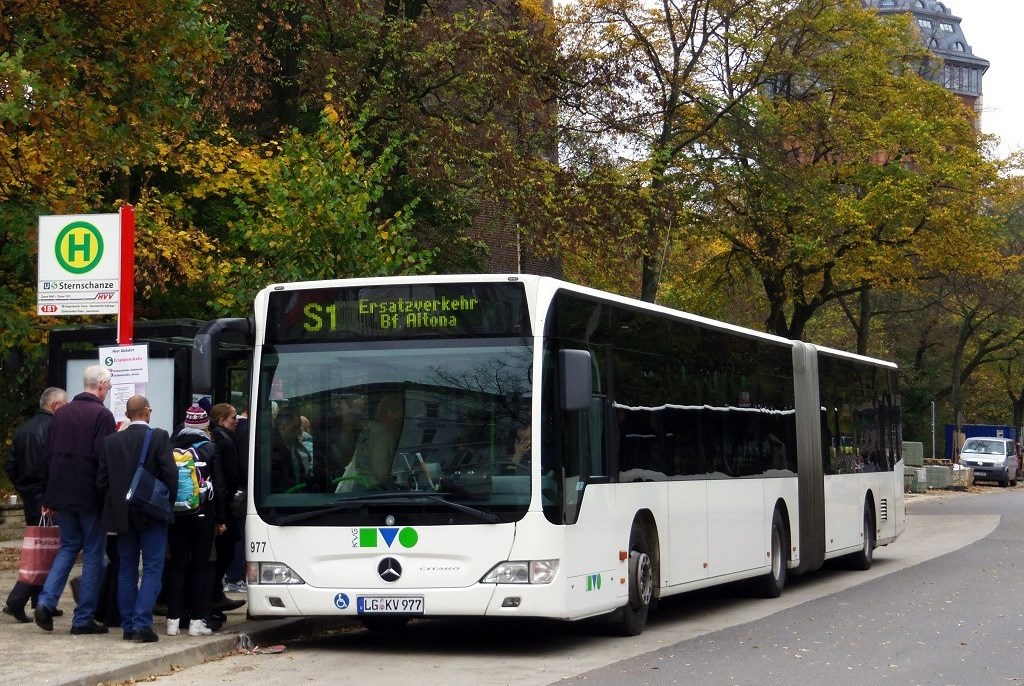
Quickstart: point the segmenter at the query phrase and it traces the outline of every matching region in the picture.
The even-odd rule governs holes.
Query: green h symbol
[[[77,274],[87,273],[98,265],[103,254],[104,246],[102,235],[96,227],[86,221],[77,221],[69,224],[60,231],[55,242],[55,255],[60,266],[70,273]]]
[[[76,238],[76,234],[72,233],[68,236],[67,251],[68,249],[68,261],[72,262],[76,261],[76,254],[81,254],[83,260],[88,261],[90,257],[91,237],[91,233],[83,233],[80,237],[80,242]]]

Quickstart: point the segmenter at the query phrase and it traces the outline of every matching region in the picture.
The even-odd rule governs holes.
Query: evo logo
[[[586,577],[586,592],[588,592],[600,590],[601,586],[601,574],[591,574]]]
[[[378,528],[351,528],[352,542],[352,548],[379,548],[382,541],[386,548],[391,548],[396,543],[406,549],[412,548],[418,543],[418,533],[411,527],[382,527]]]

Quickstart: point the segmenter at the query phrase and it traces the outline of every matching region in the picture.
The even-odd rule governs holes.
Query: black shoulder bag
[[[144,468],[144,463],[153,430],[149,428],[146,435],[140,456],[138,466],[126,495],[126,500],[132,509],[162,523],[170,523],[173,519],[170,491],[165,484],[152,473]]]

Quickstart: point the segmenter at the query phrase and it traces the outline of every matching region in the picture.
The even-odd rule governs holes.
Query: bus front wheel
[[[651,606],[653,597],[655,573],[645,530],[639,522],[634,522],[630,534],[628,569],[628,585],[629,595],[627,603],[612,616],[616,632],[624,636],[635,636],[640,634],[644,629]]]

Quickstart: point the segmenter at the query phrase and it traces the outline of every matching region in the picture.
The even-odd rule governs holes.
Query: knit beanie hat
[[[197,404],[192,404],[186,411],[184,426],[192,428],[204,430],[208,428],[209,422],[209,417],[207,411]]]
[[[197,404],[208,413],[209,413],[212,407],[212,402],[210,397],[204,396],[198,400]]]

